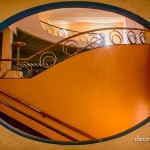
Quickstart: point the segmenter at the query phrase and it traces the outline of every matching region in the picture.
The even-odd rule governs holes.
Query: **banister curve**
[[[21,104],[22,104],[27,107],[39,113],[44,117],[46,117],[61,125],[66,127],[71,130],[77,132],[75,133],[79,133],[79,134],[88,138],[91,140],[95,140],[97,139],[92,136],[74,127],[56,118],[37,108],[33,106],[32,106],[29,104],[11,95],[2,90],[0,90],[0,94],[1,93],[13,99]]]
[[[8,107],[21,114],[25,116],[38,123],[42,125],[55,132],[73,141],[79,141],[77,139],[63,132],[48,124],[34,117],[29,114],[28,114],[25,112],[17,108],[6,102],[2,100],[0,100],[0,103],[6,106],[7,107]]]
[[[59,29],[63,29],[68,31],[80,33],[79,31],[69,29],[63,28],[61,28],[57,26],[47,23],[41,20],[40,21],[40,22],[45,24]]]
[[[9,76],[7,77],[7,73],[9,70],[8,66],[3,62],[8,61],[14,62],[16,63],[13,63],[13,68],[16,72],[16,76],[11,78],[31,78],[40,73],[34,73],[32,65],[30,62],[33,62],[34,59],[39,59],[35,61],[40,64],[41,70],[37,72],[41,72],[53,66],[57,63],[77,54],[81,52],[110,45],[132,44],[148,44],[147,39],[145,36],[145,32],[149,32],[149,30],[144,29],[132,28],[128,28],[118,27],[116,28],[100,28],[82,32],[72,35],[57,42],[39,51],[32,55],[27,58],[20,58],[4,59],[0,59],[1,64],[0,65],[0,78],[5,78],[9,78]],[[61,46],[60,52],[56,55],[54,50],[58,48],[57,46]],[[109,35],[108,37],[108,32],[105,31],[109,31]],[[61,55],[61,60],[60,58]]]
[[[63,39],[51,45],[36,53],[27,58],[21,59],[13,58],[15,59],[0,59],[0,61],[28,61],[35,57],[36,56],[54,47],[55,46],[60,44],[64,42],[77,36],[79,36],[83,34],[92,33],[97,31],[108,30],[118,30],[122,29],[129,30],[133,30],[144,31],[148,32],[150,31],[146,29],[132,28],[126,28],[120,27],[117,27],[113,28],[100,28],[86,31],[82,32],[76,34]]]

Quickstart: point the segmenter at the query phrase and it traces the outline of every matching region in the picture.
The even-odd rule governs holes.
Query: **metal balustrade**
[[[61,61],[78,54],[82,52],[97,48],[100,48],[106,46],[116,45],[137,44],[148,44],[145,35],[145,33],[149,32],[149,30],[140,29],[136,28],[124,28],[118,27],[120,28],[103,28],[91,30],[83,32],[73,32],[77,34],[72,34],[72,35],[57,42],[52,45],[47,47],[48,48],[43,49],[38,52],[27,58],[22,58],[4,59],[0,59],[0,78],[5,78],[7,75],[8,69],[6,65],[5,66],[5,62],[9,61],[13,62],[16,74],[18,78],[32,78],[32,77],[37,74],[33,74],[33,70],[32,59],[36,57],[39,61],[37,62],[33,62],[38,64],[37,67],[40,66],[40,68],[42,68],[40,72],[44,71],[44,70],[49,68],[60,62],[58,59],[59,56],[52,50],[56,47],[61,45],[62,47],[61,53],[65,56],[63,58]],[[67,30],[71,33],[73,31]],[[54,25],[53,28],[55,27]]]

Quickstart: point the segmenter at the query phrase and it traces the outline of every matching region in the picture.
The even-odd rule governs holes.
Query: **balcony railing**
[[[8,70],[7,66],[6,66],[5,62],[12,62],[14,65],[14,69],[18,78],[32,78],[35,74],[33,74],[33,66],[31,65],[33,62],[32,60],[36,57],[39,61],[33,63],[36,63],[41,67],[37,67],[39,72],[37,74],[43,71],[68,58],[78,54],[85,51],[91,50],[96,48],[100,48],[105,46],[116,45],[137,44],[148,44],[146,39],[145,34],[149,32],[149,30],[140,29],[136,28],[99,28],[101,29],[96,29],[88,31],[82,32],[77,33],[61,40],[46,48],[41,50],[38,52],[27,58],[22,58],[4,59],[0,59],[1,62],[0,67],[0,78],[4,78],[7,76]],[[53,49],[58,47],[57,46],[61,46],[62,47],[61,51],[57,55]],[[57,59],[61,56],[58,56],[61,55],[62,59]]]
[[[42,25],[46,32],[47,32],[52,35],[58,36],[59,37],[64,38],[77,34],[81,32],[77,31],[64,28],[59,27],[45,22],[40,20],[41,25]]]

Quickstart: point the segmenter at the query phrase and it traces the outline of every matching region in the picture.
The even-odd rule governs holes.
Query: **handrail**
[[[69,33],[74,33],[72,34],[77,33],[83,33],[81,31],[73,30],[69,29],[56,26],[41,20],[40,21],[40,22],[46,25],[47,25],[46,30],[48,32],[49,27],[53,32],[55,27],[56,28],[58,29],[57,34],[59,37],[59,32],[67,31],[68,33],[68,35],[69,37]],[[138,27],[137,29],[135,28],[125,28],[128,29],[132,29],[132,30],[136,29],[137,31]],[[62,35],[63,39],[66,35],[64,34],[67,34],[67,33],[63,33],[63,37]],[[144,29],[140,29],[138,30],[149,31],[145,29]],[[114,27],[117,28],[119,27]],[[104,27],[103,29],[105,29]],[[53,34],[53,33],[52,32],[52,34]]]
[[[23,115],[40,124],[46,127],[59,134],[73,141],[79,141],[75,138],[74,138],[71,136],[61,131],[46,123],[28,114],[13,106],[8,103],[4,102],[5,101],[0,100],[0,103],[16,111],[17,112],[18,112]]]
[[[61,30],[62,29],[68,31],[79,33],[81,33],[79,31],[68,29],[59,27],[45,22],[41,20],[40,21],[40,22],[50,26],[51,27],[57,28]]]
[[[18,63],[14,63],[16,74],[19,78],[28,78],[33,77],[33,71],[32,67],[29,63],[30,60],[38,56],[40,65],[42,66],[43,70],[44,70],[67,58],[77,54],[84,51],[85,50],[93,49],[101,47],[103,47],[106,45],[111,45],[132,44],[146,44],[145,32],[149,32],[149,30],[144,29],[132,28],[128,28],[119,27],[115,28],[103,28],[95,29],[78,33],[74,35],[70,36],[59,41],[41,50],[27,58],[0,59],[1,62],[0,67],[0,78],[4,78],[7,74],[8,70],[7,66],[4,63],[4,61],[9,61],[16,62]],[[57,56],[53,50],[53,49],[57,48],[58,44],[62,46],[62,54],[64,55],[60,61],[58,61],[59,55],[57,59]],[[110,30],[109,37],[104,34],[103,31],[107,31]],[[24,72],[24,74],[20,76],[20,71]],[[141,31],[138,33],[137,35],[137,31]],[[107,40],[109,44],[106,44]],[[23,70],[23,69],[27,71],[23,71]],[[135,30],[136,32],[133,31]],[[123,40],[126,39],[125,41]],[[47,63],[50,62],[49,64]]]
[[[20,59],[16,58],[10,59],[0,59],[0,61],[28,61],[35,57],[36,56],[43,53],[44,52],[50,49],[51,49],[57,45],[58,45],[64,42],[77,36],[79,36],[83,34],[91,33],[95,34],[92,32],[107,30],[119,30],[123,29],[128,30],[133,30],[144,31],[149,32],[149,30],[136,28],[129,28],[118,27],[114,28],[100,28],[86,31],[82,32],[79,33],[68,37],[61,40],[43,49],[27,58]]]
[[[50,115],[35,107],[34,107],[27,103],[9,94],[1,90],[0,89],[0,93],[1,93],[13,99],[21,104],[22,104],[27,107],[39,113],[44,117],[47,117],[52,120],[58,123],[59,124],[60,124],[66,127],[71,130],[76,132],[83,136],[84,136],[92,140],[96,140],[97,139],[92,136],[74,127],[56,118]]]

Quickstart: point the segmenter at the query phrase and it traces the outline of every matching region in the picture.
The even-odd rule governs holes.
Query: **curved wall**
[[[150,97],[149,88],[150,90],[150,68],[149,70],[150,62],[150,49],[149,45],[121,45],[119,46],[112,46],[88,51],[70,58],[56,65],[31,79],[1,79],[0,84],[1,89],[9,93],[44,111],[76,127],[97,138],[102,138],[114,135],[128,129],[142,121],[150,115],[149,103]],[[2,110],[7,114],[16,117],[15,113],[1,106]],[[25,120],[18,115],[17,119]]]

